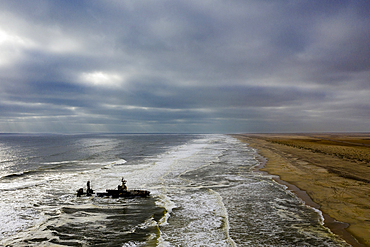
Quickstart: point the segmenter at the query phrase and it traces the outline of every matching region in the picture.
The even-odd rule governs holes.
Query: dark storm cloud
[[[39,132],[79,132],[83,131],[164,132],[331,131],[370,131],[365,123],[369,121],[370,65],[370,26],[369,3],[365,1],[161,1],[152,2],[134,1],[0,1],[0,132],[34,131]]]

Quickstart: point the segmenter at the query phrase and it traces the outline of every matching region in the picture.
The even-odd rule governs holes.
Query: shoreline
[[[302,190],[293,184],[291,184],[281,179],[278,175],[269,173],[261,170],[265,168],[266,163],[269,161],[264,157],[259,154],[256,148],[258,158],[257,159],[260,163],[254,171],[256,172],[269,174],[274,176],[272,179],[276,182],[287,187],[287,191],[288,190],[294,193],[297,197],[303,201],[305,205],[314,209],[320,211],[323,222],[322,221],[323,226],[329,229],[329,230],[354,247],[364,247],[365,245],[359,243],[356,238],[346,231],[349,225],[348,223],[342,222],[337,221],[331,217],[327,214],[323,213],[320,209],[320,205],[314,202],[310,196],[308,195],[306,191]]]
[[[233,136],[241,141],[246,143],[257,151],[257,160],[261,163],[255,169],[255,171],[274,175],[273,180],[278,183],[287,186],[287,189],[292,192],[308,206],[320,211],[323,218],[323,225],[336,235],[352,246],[359,247],[370,246],[370,241],[366,236],[370,231],[370,226],[363,229],[359,229],[357,219],[352,220],[350,217],[338,217],[338,213],[334,212],[338,206],[337,202],[331,204],[324,202],[323,196],[329,197],[334,195],[330,194],[325,195],[325,190],[321,188],[330,187],[335,191],[341,189],[342,183],[334,184],[325,184],[319,179],[315,179],[322,184],[310,189],[311,184],[310,177],[312,174],[306,171],[302,172],[306,168],[319,170],[315,175],[319,178],[323,173],[323,180],[330,178],[334,180],[335,177],[328,177],[323,164],[309,164],[305,158],[320,155],[328,155],[326,154],[318,154],[296,148],[270,142],[272,137],[286,138],[290,139],[293,134],[283,134],[279,135],[275,134],[239,134]],[[341,174],[341,178],[347,179],[352,179],[353,175],[346,173],[346,177]],[[312,138],[307,135],[299,135],[299,138]],[[296,178],[295,172],[302,173]],[[309,153],[303,155],[300,153],[305,151]],[[299,169],[294,170],[297,163]],[[342,203],[347,203],[344,198]],[[304,181],[306,175],[308,181]],[[349,216],[355,217],[349,212]],[[305,167],[302,170],[302,163]],[[370,221],[370,219],[365,219],[365,221]],[[347,160],[342,162],[348,162]],[[354,144],[360,146],[362,145]]]

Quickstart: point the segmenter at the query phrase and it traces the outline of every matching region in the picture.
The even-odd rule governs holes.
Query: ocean
[[[0,134],[0,246],[7,246],[349,246],[323,226],[321,212],[307,206],[284,186],[273,181],[271,176],[255,171],[259,164],[256,151],[229,135],[91,134],[81,135],[42,135]],[[123,176],[129,189],[144,189],[152,192],[149,198],[111,198],[76,196],[77,189],[86,187],[86,182],[90,181],[95,192],[103,192],[107,189],[116,189]]]

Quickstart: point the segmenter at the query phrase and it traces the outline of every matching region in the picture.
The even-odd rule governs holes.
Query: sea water
[[[1,134],[0,141],[0,245],[17,246],[348,246],[322,225],[322,217],[319,212],[307,206],[285,187],[274,182],[270,176],[255,172],[255,167],[259,165],[256,159],[256,150],[228,135],[138,135],[116,134],[72,135],[27,135]],[[97,192],[117,188],[123,176],[127,180],[128,189],[149,189],[152,195],[147,198],[122,198],[76,197],[76,190],[82,187],[86,188],[86,182],[91,181],[92,188]]]

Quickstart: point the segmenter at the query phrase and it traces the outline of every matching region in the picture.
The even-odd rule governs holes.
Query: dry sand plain
[[[276,181],[284,183],[308,204],[318,208],[325,214],[325,225],[353,246],[370,246],[370,134],[242,134],[234,136],[248,143],[252,147],[258,150],[258,153],[267,159],[265,166],[260,170],[279,176]]]

